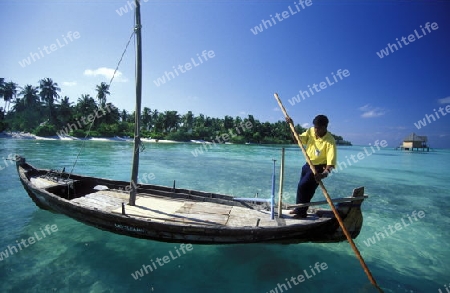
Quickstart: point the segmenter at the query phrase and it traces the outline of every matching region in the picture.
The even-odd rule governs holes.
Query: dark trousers
[[[297,204],[304,203],[309,203],[314,195],[315,192],[318,186],[318,184],[315,179],[314,175],[307,162],[302,168],[300,180],[298,184],[296,202]],[[300,215],[306,215],[308,207],[295,208],[295,212]],[[315,168],[318,173],[322,173],[326,165],[316,165]]]

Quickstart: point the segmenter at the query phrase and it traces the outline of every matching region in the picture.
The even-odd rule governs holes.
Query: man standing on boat
[[[318,181],[328,176],[336,164],[337,156],[337,152],[335,139],[327,129],[329,121],[325,115],[317,115],[313,121],[313,126],[299,136],[303,145],[306,145],[306,151],[317,172],[315,177],[308,163],[305,164],[302,168],[300,180],[298,184],[296,202],[297,204],[310,202],[318,186]],[[308,207],[298,207],[290,212],[290,214],[294,214],[294,218],[306,218]],[[293,123],[292,119],[288,117],[286,120]]]

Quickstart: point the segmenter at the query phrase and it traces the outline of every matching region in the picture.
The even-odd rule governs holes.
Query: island
[[[11,81],[6,83],[4,78],[0,78],[0,96],[5,102],[5,106],[0,108],[0,133],[4,131],[29,133],[41,137],[48,137],[63,138],[67,137],[82,138],[103,138],[132,137],[134,132],[135,115],[124,110],[120,110],[107,100],[109,93],[109,85],[104,82],[96,86],[96,98],[86,94],[82,94],[74,105],[66,95],[61,98],[59,85],[50,78],[41,79],[38,86],[28,84],[22,87]],[[182,114],[177,111],[161,111],[144,107],[141,116],[141,137],[155,141],[163,140],[183,142],[201,141],[221,143],[250,144],[286,144],[293,143],[293,138],[289,127],[285,121],[269,122],[262,122],[249,115],[243,118],[239,116],[234,117],[226,115],[222,118],[215,118],[202,114],[194,115],[192,111]],[[352,145],[340,136],[332,134],[338,145]],[[295,127],[298,133],[303,133],[306,129],[297,124]]]

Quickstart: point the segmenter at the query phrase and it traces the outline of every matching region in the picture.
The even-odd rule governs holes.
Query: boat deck
[[[240,206],[235,206],[211,202],[201,201],[183,198],[175,198],[145,193],[138,193],[136,199],[135,206],[128,206],[129,193],[122,190],[106,189],[97,191],[69,200],[73,203],[82,207],[103,211],[109,213],[122,214],[122,203],[125,204],[125,214],[128,216],[150,221],[154,222],[177,223],[192,226],[216,226],[239,227],[277,227],[304,224],[310,224],[313,222],[322,222],[330,219],[327,217],[319,217],[313,214],[308,215],[306,219],[295,219],[289,214],[289,210],[283,210],[283,216],[279,219],[276,214],[274,220],[270,220],[270,211],[252,209]],[[33,184],[42,188],[47,188],[56,186],[59,184],[45,178],[36,177],[38,178],[30,178]]]
[[[128,206],[128,193],[109,191],[98,191],[72,201],[84,206],[118,214],[122,214],[122,203],[125,203],[125,211],[126,215],[142,219],[147,219],[154,222],[165,222],[187,224],[194,226],[216,225],[232,227],[276,227],[302,223],[309,224],[313,221],[325,221],[329,218],[322,218],[312,215],[305,219],[294,219],[289,214],[289,210],[284,210],[282,219],[270,220],[270,211],[262,210],[255,210],[237,206],[232,206],[210,202],[203,202],[184,199],[178,199],[163,197],[153,196],[146,194],[138,194],[136,199],[135,206]]]

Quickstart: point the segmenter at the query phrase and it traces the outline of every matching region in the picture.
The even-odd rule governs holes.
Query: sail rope
[[[94,125],[95,120],[97,117],[97,115],[94,115],[94,119],[93,119],[85,136],[83,140],[82,146],[80,148],[70,172],[68,178],[69,179],[72,174],[81,153],[85,147],[86,140],[90,133],[93,125]],[[108,85],[108,89],[109,89],[112,83],[121,63],[126,52],[132,39],[135,34],[135,30],[133,28],[133,30],[128,41],[122,54],[115,69],[111,78]]]

